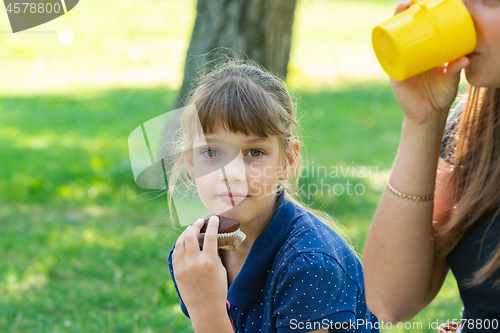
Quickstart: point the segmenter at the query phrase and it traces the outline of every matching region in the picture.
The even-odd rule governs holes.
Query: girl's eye
[[[258,157],[264,154],[262,151],[253,149],[248,151],[247,156],[254,157]]]
[[[214,157],[218,156],[219,153],[215,150],[211,149],[206,149],[208,150],[203,151],[202,154],[206,155],[206,156],[211,158]]]

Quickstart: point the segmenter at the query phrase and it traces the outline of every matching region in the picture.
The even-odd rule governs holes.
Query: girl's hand
[[[391,79],[391,83],[395,96],[405,115],[405,121],[410,124],[417,125],[424,124],[433,120],[442,120],[446,118],[450,108],[457,94],[461,70],[469,65],[469,59],[466,57],[462,57],[440,67],[437,67],[401,82],[395,81]],[[413,1],[409,0],[405,0],[398,4],[395,14],[399,13],[413,5]]]
[[[217,233],[219,220],[216,216],[210,218],[205,237],[203,251],[199,249],[198,236],[203,225],[203,219],[200,219],[182,233],[177,240],[174,251],[172,255],[172,263],[179,292],[187,308],[194,326],[196,318],[204,322],[207,316],[224,314],[227,318],[226,302],[228,286],[226,269],[223,266],[217,250]]]

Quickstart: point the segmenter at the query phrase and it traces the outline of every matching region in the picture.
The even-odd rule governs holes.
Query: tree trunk
[[[286,78],[290,50],[293,19],[297,0],[198,0],[197,7],[197,15],[186,59],[184,78],[176,108],[182,107],[186,101],[184,99],[198,76],[197,72],[207,61],[211,61],[212,54],[204,55],[215,48],[223,47],[243,52],[251,59],[260,64],[273,73]]]

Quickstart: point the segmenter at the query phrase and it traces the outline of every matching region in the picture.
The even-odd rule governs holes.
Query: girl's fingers
[[[446,76],[449,78],[454,76],[458,74],[460,74],[461,70],[468,66],[468,65],[470,61],[467,57],[462,57],[449,63],[446,68]]]
[[[177,260],[177,258],[181,257],[185,257],[186,253],[185,244],[185,236],[187,231],[189,230],[190,226],[188,226],[184,231],[178,238],[175,244],[175,246],[172,259],[173,259],[173,263],[174,265]]]
[[[203,250],[203,252],[210,253],[208,254],[213,253],[217,254],[217,238],[219,222],[219,218],[216,216],[212,216],[209,221],[205,235]]]
[[[396,8],[394,15],[396,15],[410,7],[410,6],[414,4],[415,3],[411,0],[406,0],[399,2]]]
[[[200,231],[204,224],[204,220],[202,219],[198,219],[186,232],[185,240],[185,244],[186,252],[188,256],[192,256],[198,254],[200,251],[199,245],[198,238]]]

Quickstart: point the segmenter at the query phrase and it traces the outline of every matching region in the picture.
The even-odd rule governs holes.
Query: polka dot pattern
[[[358,292],[358,288],[346,274],[337,261],[323,253],[301,253],[291,261],[283,271],[277,282],[274,298],[274,315],[277,319],[277,326],[288,326],[291,319],[303,320],[304,318],[310,321],[325,318],[334,313],[345,311],[351,312],[353,322],[355,315],[356,300]]]

